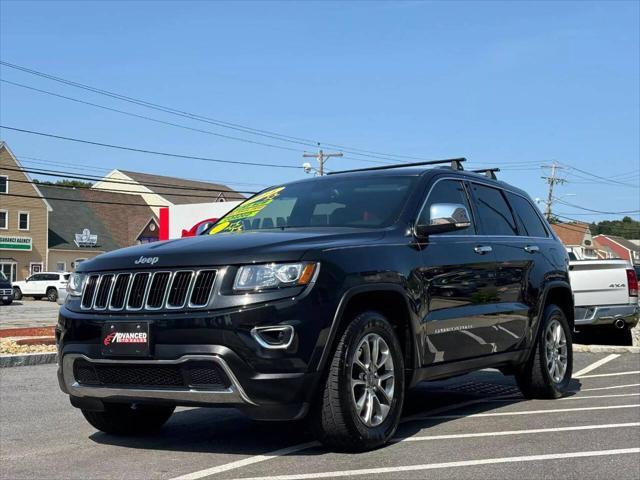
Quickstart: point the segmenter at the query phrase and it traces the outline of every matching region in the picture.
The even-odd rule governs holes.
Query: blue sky
[[[303,2],[36,2],[3,0],[0,4],[0,59],[89,85],[217,119],[289,135],[368,150],[427,158],[468,157],[468,168],[501,165],[502,178],[528,191],[534,198],[546,196],[540,165],[554,160],[583,171],[566,168],[567,183],[556,190],[564,201],[589,209],[612,212],[640,209],[640,2]],[[163,125],[62,100],[4,83],[0,84],[0,124],[120,145],[232,160],[301,165],[303,146],[263,138],[153,111],[2,67],[0,75],[3,79],[135,113],[215,132],[293,148],[297,151],[265,147]],[[107,167],[221,181],[248,190],[303,177],[303,171],[219,164],[130,153],[32,136],[3,129],[0,133],[26,165],[70,171],[77,167],[49,163],[58,162],[83,165],[84,173],[98,174]],[[568,217],[587,220],[617,218],[622,215],[597,215],[565,204],[554,209]],[[355,168],[375,165],[351,159],[331,159],[328,168]],[[588,174],[609,178],[604,182]]]

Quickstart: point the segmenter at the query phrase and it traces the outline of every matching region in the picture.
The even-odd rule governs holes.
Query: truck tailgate
[[[602,260],[600,261],[570,261],[570,281],[574,296],[575,306],[612,305],[618,305],[631,303],[628,290],[626,269],[631,267],[623,260]]]

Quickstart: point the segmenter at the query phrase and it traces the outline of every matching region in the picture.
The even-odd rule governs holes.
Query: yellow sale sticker
[[[273,201],[280,193],[286,187],[282,186],[269,190],[249,199],[233,210],[212,228],[209,232],[210,236],[221,232],[235,232],[244,230],[243,221],[255,216]]]

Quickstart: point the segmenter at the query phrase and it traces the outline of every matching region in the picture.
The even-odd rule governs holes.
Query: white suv
[[[12,283],[14,300],[20,300],[23,296],[27,296],[39,299],[46,296],[49,301],[55,302],[58,297],[58,291],[66,289],[70,274],[66,272],[40,272],[32,275],[25,280]]]

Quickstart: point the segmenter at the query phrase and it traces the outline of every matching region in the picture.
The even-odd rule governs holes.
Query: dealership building
[[[0,142],[0,270],[12,281],[21,280],[39,271],[73,271],[79,263],[105,252],[128,246],[158,241],[160,231],[159,211],[161,207],[183,206],[191,203],[224,202],[234,203],[245,197],[224,185],[115,169],[90,188],[71,188],[34,182],[5,142]]]

